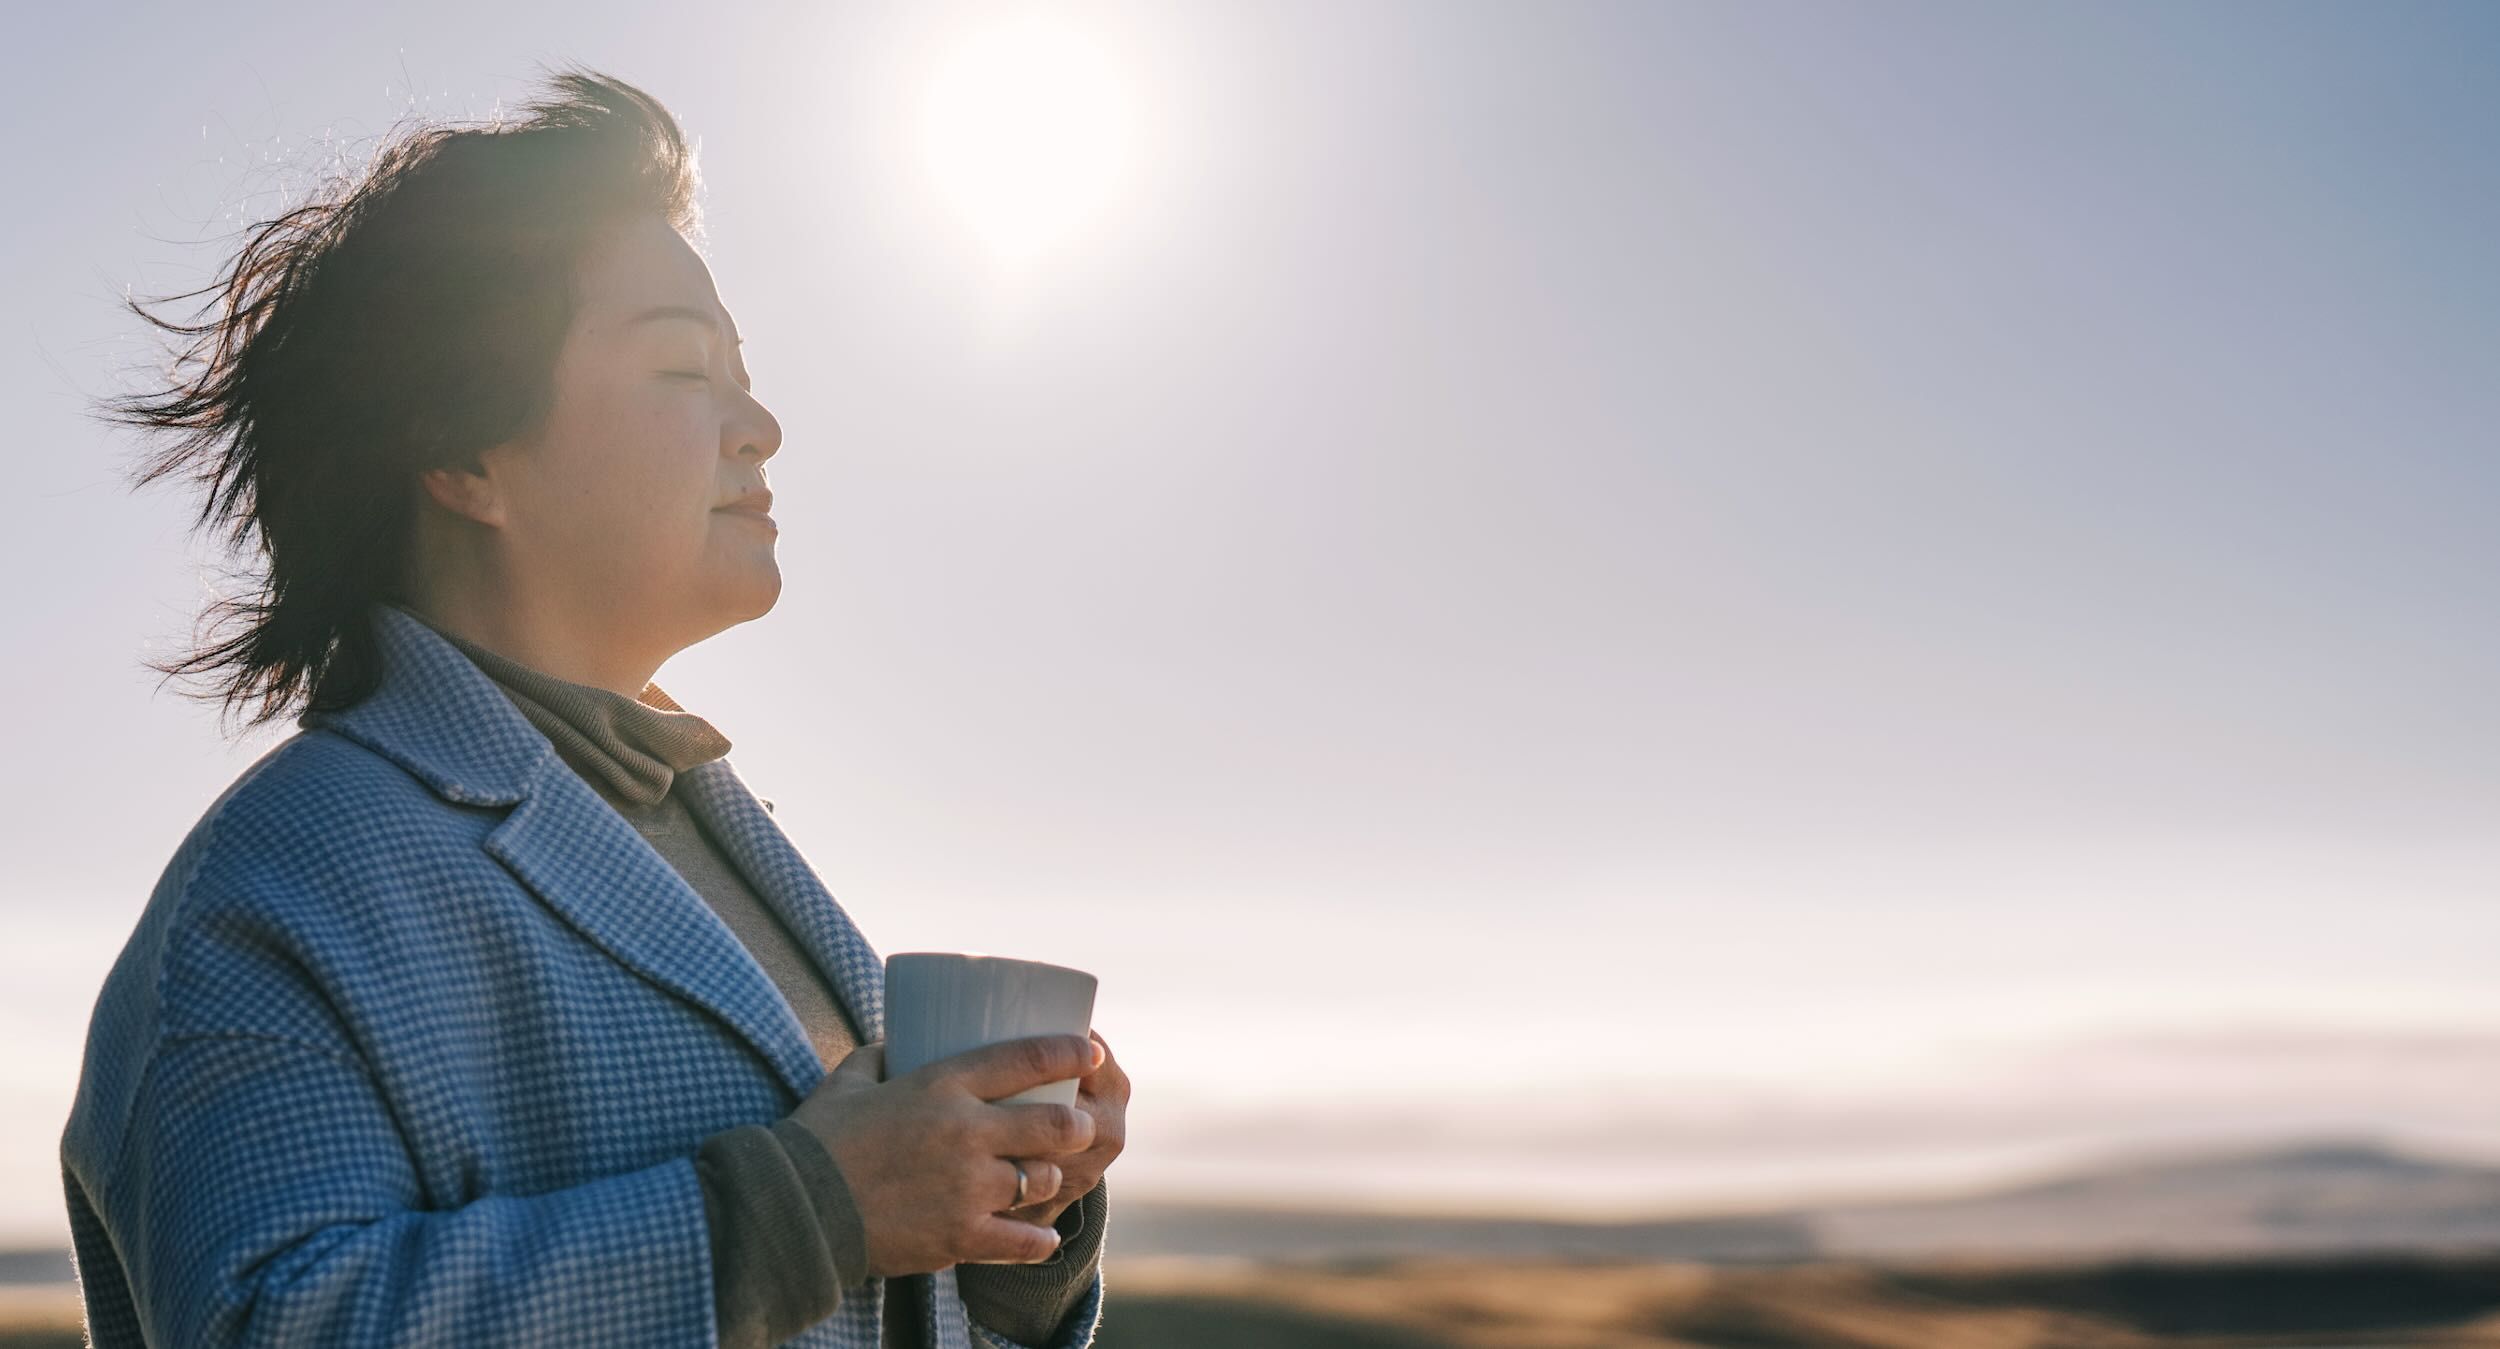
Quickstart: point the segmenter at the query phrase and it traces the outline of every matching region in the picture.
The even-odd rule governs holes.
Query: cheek
[[[697,399],[646,394],[614,400],[597,441],[599,494],[626,516],[653,521],[704,519],[717,494],[717,431]]]

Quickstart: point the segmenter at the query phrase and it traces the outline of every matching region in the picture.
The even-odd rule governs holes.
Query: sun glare
[[[1027,12],[968,33],[943,60],[928,88],[923,114],[924,165],[941,199],[998,262],[1026,264],[1069,243],[1117,197],[1129,170],[1134,131],[1130,92],[1119,68],[1095,36],[1054,15]]]

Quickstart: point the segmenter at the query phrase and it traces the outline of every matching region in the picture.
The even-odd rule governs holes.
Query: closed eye
[[[710,382],[711,377],[707,372],[691,371],[664,371],[660,374],[667,376],[694,379]]]

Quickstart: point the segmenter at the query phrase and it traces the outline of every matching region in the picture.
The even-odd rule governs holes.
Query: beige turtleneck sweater
[[[673,790],[677,774],[727,754],[730,741],[651,682],[636,699],[547,675],[443,629],[424,614],[398,604],[470,657],[550,741],[561,758],[664,857],[740,939],[791,1006],[828,1071],[860,1044],[855,1025],[831,985]],[[740,1126],[705,1139],[696,1157],[711,1234],[720,1344],[726,1349],[777,1344],[832,1314],[844,1291],[866,1280],[865,1232],[847,1185],[824,1142],[793,1117]],[[957,1265],[959,1289],[976,1320],[1020,1344],[1047,1345],[1090,1285],[1099,1256],[1107,1203],[1101,1182],[1057,1220],[1063,1243],[1051,1259],[1037,1265]],[[904,1349],[925,1344],[926,1275],[887,1279],[886,1345]]]

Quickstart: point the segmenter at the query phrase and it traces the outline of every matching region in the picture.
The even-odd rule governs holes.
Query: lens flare
[[[996,260],[1009,264],[1029,263],[1070,243],[1117,198],[1129,173],[1134,137],[1133,98],[1119,66],[1097,37],[1052,14],[1030,13],[1004,19],[966,35],[934,72],[923,109],[924,166],[937,193]]]

